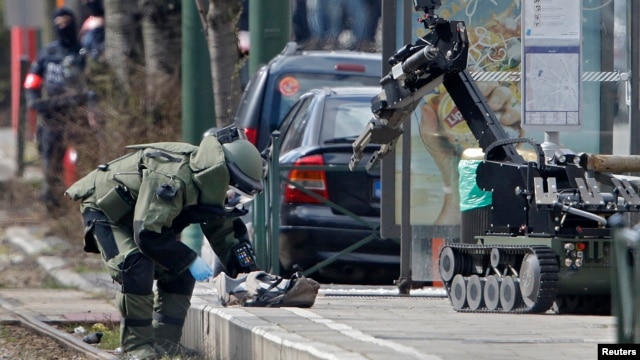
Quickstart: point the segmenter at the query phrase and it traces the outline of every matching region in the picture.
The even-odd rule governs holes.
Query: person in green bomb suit
[[[213,270],[196,252],[179,240],[179,233],[190,224],[199,224],[210,245],[223,264],[228,275],[234,277],[239,273],[257,270],[255,255],[248,239],[246,227],[239,217],[247,212],[229,204],[227,195],[230,188],[252,197],[263,190],[264,165],[260,152],[231,125],[203,138],[198,146],[176,142],[165,142],[128,146],[133,152],[98,167],[67,189],[65,193],[70,199],[81,202],[81,210],[84,223],[84,251],[101,255],[111,276],[121,287],[115,299],[121,315],[121,348],[125,358],[147,359],[182,353],[179,343],[195,282],[206,280],[214,275]]]

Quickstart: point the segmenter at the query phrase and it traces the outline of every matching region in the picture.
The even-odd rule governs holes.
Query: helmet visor
[[[257,194],[263,191],[263,183],[261,179],[255,180],[248,176],[239,168],[237,164],[233,163],[228,163],[228,167],[230,172],[230,187],[244,195],[247,196],[253,197]]]
[[[241,202],[244,203],[248,202],[253,200],[258,193],[252,193],[250,194],[245,192],[238,188],[233,185],[229,185],[230,190],[236,193],[242,199]]]

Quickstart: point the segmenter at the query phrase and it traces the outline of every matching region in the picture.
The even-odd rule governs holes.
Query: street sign
[[[521,90],[522,94],[523,128],[528,129],[536,129],[546,131],[570,131],[579,129],[581,125],[580,110],[582,106],[581,56],[582,34],[582,10],[580,2],[571,1],[557,2],[532,1],[525,3],[522,9],[522,69]]]

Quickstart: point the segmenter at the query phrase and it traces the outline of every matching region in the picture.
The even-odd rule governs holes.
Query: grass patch
[[[100,349],[112,351],[120,346],[120,337],[119,322],[105,321],[106,322],[92,323],[65,323],[58,326],[61,330],[75,335],[80,339],[89,334],[99,332],[103,334],[100,343],[96,344],[91,344]],[[86,331],[81,333],[76,331],[80,328],[84,329]]]

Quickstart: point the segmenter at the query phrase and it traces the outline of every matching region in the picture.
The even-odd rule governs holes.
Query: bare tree
[[[220,128],[231,124],[233,112],[237,106],[241,92],[239,64],[239,54],[237,44],[238,22],[242,9],[240,0],[221,0],[211,1],[205,13],[205,0],[195,0],[204,26],[206,30],[207,40],[210,55],[215,108],[216,114],[216,123]]]
[[[105,42],[105,57],[109,67],[113,70],[117,77],[121,86],[128,90],[131,88],[132,82],[131,77],[134,73],[136,63],[140,61],[143,52],[141,46],[142,42],[140,26],[140,14],[137,1],[104,0],[105,14],[105,30],[107,34]]]
[[[141,0],[142,22],[142,32],[144,48],[146,83],[147,105],[152,109],[156,108],[166,99],[168,94],[175,94],[176,85],[179,89],[179,75],[181,56],[181,8],[179,0]]]

